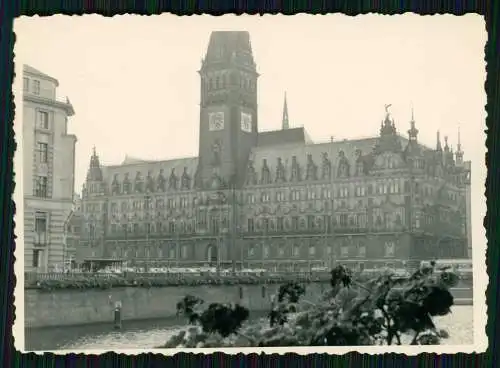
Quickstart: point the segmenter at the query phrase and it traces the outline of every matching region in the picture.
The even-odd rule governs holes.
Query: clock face
[[[220,130],[224,129],[224,112],[212,112],[210,113],[209,114],[209,130],[212,131]]]
[[[249,133],[252,132],[252,118],[251,114],[249,114],[242,112],[241,115],[241,127],[242,131],[249,132]]]

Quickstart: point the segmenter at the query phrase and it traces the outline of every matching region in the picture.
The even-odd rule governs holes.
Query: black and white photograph
[[[240,16],[85,16],[20,17],[14,21],[16,78],[14,85],[16,108],[15,132],[16,232],[15,345],[23,351],[163,353],[190,352],[360,352],[444,353],[479,352],[486,350],[486,239],[483,221],[486,212],[485,183],[486,98],[484,48],[487,36],[483,17],[472,14],[460,17],[444,15],[408,15]]]

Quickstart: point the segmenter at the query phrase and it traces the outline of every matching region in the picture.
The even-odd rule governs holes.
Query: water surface
[[[151,349],[162,345],[168,340],[170,336],[184,326],[184,319],[168,318],[170,319],[133,321],[125,321],[121,330],[114,330],[112,324],[97,324],[81,326],[66,326],[25,330],[26,350],[63,350],[68,349],[89,350],[96,349],[100,350],[129,349]],[[435,318],[436,326],[449,332],[450,338],[442,340],[442,344],[459,345],[473,344],[473,306],[454,306],[450,315]],[[263,313],[253,313],[250,318],[259,318]]]

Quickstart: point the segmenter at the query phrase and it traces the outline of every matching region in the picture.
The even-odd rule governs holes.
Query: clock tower
[[[249,33],[242,31],[216,31],[211,34],[207,51],[199,72],[201,79],[199,158],[197,185],[205,189],[215,189],[242,186],[250,152],[257,141],[258,128],[257,119],[257,83],[258,75],[251,48]]]

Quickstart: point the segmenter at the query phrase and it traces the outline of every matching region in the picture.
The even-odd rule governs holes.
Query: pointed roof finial
[[[412,103],[411,110],[411,115],[410,128],[408,131],[408,133],[410,140],[415,141],[416,141],[419,131],[417,130],[415,126],[414,111],[413,105]]]
[[[96,156],[96,148],[94,144],[92,152],[93,156]]]
[[[289,129],[289,120],[287,104],[287,95],[285,90],[284,97],[283,115],[282,118],[282,130]]]
[[[437,142],[436,149],[437,151],[441,151],[442,149],[440,138],[440,133],[438,129],[437,134]]]

